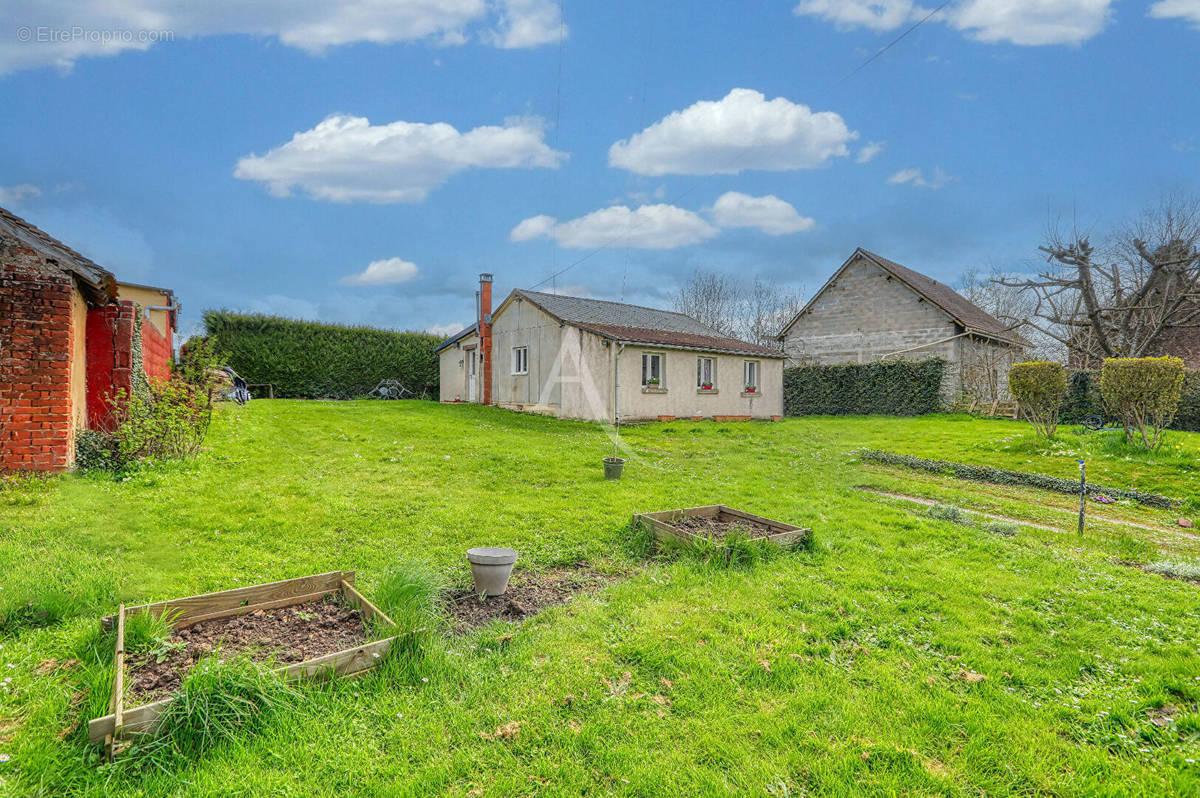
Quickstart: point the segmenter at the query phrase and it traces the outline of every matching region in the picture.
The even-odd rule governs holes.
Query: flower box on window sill
[[[741,394],[742,397],[746,397],[753,398],[759,396],[756,388],[752,387],[746,387]]]
[[[641,391],[645,394],[666,394],[668,390],[660,385],[655,384],[653,385],[644,385]]]

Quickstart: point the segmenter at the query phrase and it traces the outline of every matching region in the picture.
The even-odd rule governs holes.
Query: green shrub
[[[1107,410],[1120,419],[1124,427],[1127,441],[1133,442],[1135,429],[1143,445],[1149,449],[1157,449],[1161,443],[1163,430],[1170,424],[1179,405],[1184,379],[1184,364],[1180,358],[1168,356],[1143,358],[1109,358],[1104,361],[1101,374],[1101,390]]]
[[[865,449],[858,452],[861,461],[906,468],[963,479],[1001,484],[1027,486],[1077,496],[1080,491],[1080,481],[1040,474],[1020,472],[988,466],[978,466],[942,460],[934,460],[870,449]],[[1089,495],[1105,495],[1115,499],[1129,499],[1148,506],[1169,509],[1176,509],[1182,502],[1165,496],[1133,490],[1121,490],[1087,482],[1086,489]]]
[[[908,416],[937,412],[944,408],[941,393],[946,361],[934,358],[920,361],[891,360],[865,364],[802,366],[785,369],[784,376],[785,413],[792,416],[811,415],[895,415]]]
[[[76,435],[76,445],[75,468],[81,471],[111,471],[118,470],[120,465],[119,440],[112,434],[101,430],[87,429],[78,431]]]
[[[167,380],[149,380],[144,391],[119,392],[112,402],[113,437],[116,445],[116,466],[122,467],[147,459],[180,459],[195,455],[207,434],[211,417],[212,397],[207,387],[174,377]]]
[[[367,395],[382,379],[397,379],[414,393],[437,396],[440,364],[434,351],[441,339],[434,335],[290,320],[284,318],[209,310],[204,315],[206,334],[221,359],[250,384],[274,384],[275,397],[348,399]]]
[[[1067,392],[1067,380],[1061,363],[1042,361],[1033,361],[1014,364],[1008,373],[1009,391],[1019,404],[1022,413],[1040,435],[1047,438],[1053,437],[1057,427],[1061,405]]]

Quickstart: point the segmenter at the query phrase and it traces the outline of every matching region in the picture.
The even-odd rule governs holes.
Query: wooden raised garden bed
[[[328,611],[331,597],[354,609],[352,618],[365,638],[367,621],[375,620],[385,629],[396,624],[354,588],[354,571],[339,571],[131,607],[120,606],[118,614],[101,619],[104,630],[116,630],[114,683],[109,713],[88,722],[89,742],[104,743],[111,757],[115,741],[134,733],[153,731],[157,716],[171,700],[171,696],[126,708],[125,699],[131,676],[130,662],[125,649],[125,630],[127,618],[143,613],[169,617],[175,636],[218,639],[257,624],[296,628],[313,618],[311,633],[301,636],[311,639],[351,615]],[[377,665],[396,637],[388,637],[285,665],[276,670],[288,680],[354,675]],[[296,606],[310,604],[315,612],[303,612]],[[197,634],[199,623],[212,630]],[[347,639],[344,632],[332,639]]]
[[[811,530],[755,515],[722,505],[698,507],[637,514],[633,516],[634,523],[642,523],[649,527],[660,541],[690,544],[701,538],[721,538],[735,530],[748,534],[753,539],[763,539],[782,547],[791,547],[801,543],[811,534]]]

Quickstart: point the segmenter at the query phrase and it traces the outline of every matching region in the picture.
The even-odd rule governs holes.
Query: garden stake
[[[1080,508],[1079,515],[1078,534],[1082,536],[1084,532],[1086,505],[1086,466],[1084,460],[1078,460],[1080,467]]]

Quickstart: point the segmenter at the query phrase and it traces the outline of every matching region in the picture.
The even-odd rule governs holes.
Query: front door
[[[477,401],[477,360],[476,356],[477,350],[471,349],[466,351],[467,369],[467,383],[468,401],[473,403]]]

